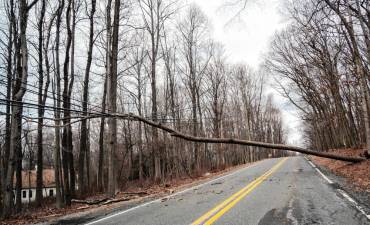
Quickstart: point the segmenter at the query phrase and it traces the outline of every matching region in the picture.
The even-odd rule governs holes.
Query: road
[[[253,165],[239,170],[230,174],[184,191],[163,199],[143,204],[130,209],[95,219],[87,224],[114,225],[118,224],[133,225],[155,225],[164,224],[168,225],[185,224],[244,224],[269,225],[290,224],[294,225],[309,224],[338,224],[345,225],[370,224],[368,219],[335,190],[334,185],[330,184],[302,157],[285,158],[264,160]]]

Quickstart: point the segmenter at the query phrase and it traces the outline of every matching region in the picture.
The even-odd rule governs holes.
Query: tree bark
[[[7,173],[8,168],[10,151],[11,135],[11,105],[9,102],[6,106],[5,130],[5,137],[3,149],[4,153],[2,156],[1,169],[0,173],[1,177],[1,198],[3,199],[3,203],[1,206],[1,216],[3,211],[4,199],[6,191]],[[10,0],[9,5],[9,32],[7,50],[7,87],[6,98],[11,100],[12,89],[13,69],[13,63],[16,64],[15,60],[12,60],[13,56],[13,47],[15,39],[14,34],[15,30],[14,29],[15,24],[14,5],[14,1]]]
[[[83,91],[83,100],[82,105],[83,115],[87,117],[87,110],[88,110],[87,106],[89,99],[88,100],[89,84],[89,79],[90,71],[92,60],[92,56],[94,40],[94,16],[96,9],[96,0],[91,0],[91,9],[89,17],[90,24],[89,37],[89,41],[87,57],[87,62],[85,72]],[[84,179],[84,161],[87,149],[87,139],[89,136],[87,133],[87,121],[82,119],[81,124],[81,137],[80,141],[79,164],[79,184],[80,196],[84,195],[86,187]]]
[[[39,77],[38,96],[38,104],[40,105],[38,109],[37,142],[37,169],[36,174],[37,172],[36,189],[36,205],[39,206],[41,205],[43,196],[42,194],[43,184],[43,133],[42,129],[43,129],[44,105],[46,99],[43,94],[44,79],[43,60],[43,24],[45,15],[46,7],[46,0],[42,0],[41,13],[38,24],[39,37],[38,38],[38,61],[39,59],[38,66]],[[46,90],[49,87],[45,87]],[[46,96],[46,91],[45,94]]]
[[[61,177],[62,176],[61,169],[61,146],[60,139],[61,141],[60,128],[60,122],[61,114],[60,116],[61,96],[61,82],[60,61],[59,52],[60,38],[60,34],[61,20],[64,7],[64,0],[60,0],[57,12],[56,26],[55,49],[55,63],[56,65],[55,74],[56,86],[53,90],[54,98],[54,105],[57,108],[54,110],[55,118],[55,140],[54,163],[54,170],[56,186],[56,204],[57,208],[63,207],[64,203],[64,196],[65,192],[63,190],[63,199],[62,196],[62,191],[63,183]]]
[[[103,165],[104,163],[104,141],[105,121],[105,117],[102,117],[100,123],[99,143],[99,151],[98,170],[98,189],[101,193],[104,190],[105,186],[103,177],[104,169]],[[106,110],[106,105],[107,85],[107,76],[105,79],[103,90],[102,109],[102,113],[104,114]]]
[[[74,73],[75,61],[75,41],[76,19],[76,14],[79,7],[79,6],[74,5],[79,1],[72,0],[71,6],[72,14],[71,38],[71,42],[70,71],[70,78],[68,90],[68,109],[72,108],[71,107],[72,93],[74,83],[75,71]],[[71,119],[69,119],[69,131],[68,144],[70,151],[68,152],[70,160],[69,159],[70,182],[71,198],[75,198],[76,194],[76,178],[74,166],[73,144],[73,136],[72,132]]]
[[[71,126],[69,126],[70,122],[70,117],[71,115],[69,109],[70,109],[69,89],[69,72],[70,52],[72,41],[71,16],[72,4],[72,0],[68,0],[68,3],[66,13],[66,17],[67,35],[65,57],[63,69],[63,85],[64,83],[63,92],[63,123],[62,146],[62,157],[64,184],[64,201],[67,206],[71,205],[72,194],[71,185],[72,181],[71,176],[71,164],[73,160],[71,157],[72,151],[72,146],[70,145],[71,141]]]
[[[16,194],[15,198],[16,204],[15,211],[18,212],[21,210],[21,200],[22,178],[21,174],[22,168],[22,145],[21,141],[22,125],[22,113],[23,109],[22,102],[26,89],[28,74],[28,54],[26,33],[28,16],[28,6],[26,0],[19,0],[19,27],[20,31],[15,50],[17,57],[17,77],[13,91],[13,100],[21,103],[17,104],[13,104],[12,107],[11,133],[9,161],[8,165],[6,181],[6,189],[4,203],[4,217],[9,217],[13,209],[13,178],[14,172],[16,169]]]
[[[111,65],[110,63],[111,70],[108,76],[108,89],[107,87],[108,95],[108,113],[116,113],[117,107],[117,71],[118,43],[120,12],[120,0],[115,0],[114,9],[113,32],[112,31]],[[109,134],[108,147],[108,192],[111,197],[115,196],[116,188],[116,184],[115,161],[115,157],[117,145],[117,123],[116,118],[109,118],[108,121]]]

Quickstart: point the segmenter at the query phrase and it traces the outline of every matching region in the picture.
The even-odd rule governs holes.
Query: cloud
[[[280,1],[251,1],[239,16],[230,22],[230,19],[233,18],[238,11],[234,7],[243,7],[242,5],[238,4],[232,7],[225,7],[226,0],[215,0],[211,1],[207,0],[194,0],[195,3],[198,4],[209,18],[213,25],[213,38],[225,45],[226,53],[229,57],[231,61],[240,62],[242,61],[247,63],[254,68],[258,68],[264,53],[268,50],[269,45],[269,41],[276,31],[284,27],[283,19],[278,11]]]

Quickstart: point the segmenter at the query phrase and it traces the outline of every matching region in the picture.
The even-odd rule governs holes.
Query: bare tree
[[[70,119],[71,116],[70,111],[70,97],[69,92],[70,83],[72,83],[72,79],[69,79],[74,75],[69,72],[70,66],[71,52],[71,48],[73,35],[71,23],[71,19],[73,15],[74,8],[72,2],[72,0],[68,0],[66,11],[66,20],[67,34],[65,56],[63,67],[63,94],[62,92],[63,100],[63,122],[62,147],[62,161],[64,182],[64,186],[63,190],[65,194],[64,195],[64,200],[66,205],[71,205],[72,193],[73,192],[72,188],[74,177],[71,175],[74,173],[72,165],[73,165],[73,158],[72,133],[72,129],[70,125],[71,120]]]
[[[8,28],[9,33],[8,37],[7,50],[7,81],[6,98],[11,100],[12,90],[12,80],[14,75],[13,70],[14,67],[13,64],[16,64],[16,57],[13,58],[14,50],[14,46],[16,39],[14,33],[16,32],[15,27],[14,1],[11,0],[7,6],[7,14],[9,23]],[[4,199],[7,187],[6,183],[7,181],[7,173],[9,161],[10,152],[11,130],[10,126],[11,122],[11,104],[7,102],[6,106],[5,131],[5,135],[4,146],[2,146],[3,150],[2,163],[1,161],[2,170],[1,170],[2,198]],[[5,205],[5,201],[3,204]]]
[[[22,127],[22,113],[23,109],[22,104],[23,97],[26,91],[26,87],[28,75],[28,59],[27,36],[26,37],[28,16],[29,10],[33,7],[35,2],[29,6],[26,0],[21,0],[19,3],[18,17],[19,15],[19,29],[15,46],[15,52],[17,59],[17,66],[16,81],[14,84],[13,89],[12,100],[18,102],[18,104],[13,104],[12,107],[11,130],[10,151],[6,182],[6,188],[4,204],[4,212],[3,210],[4,217],[9,217],[13,209],[13,175],[16,170],[16,196],[15,194],[16,205],[15,209],[18,213],[21,209],[21,198],[22,178],[21,174],[22,168],[22,145],[21,141]],[[16,16],[11,16],[13,22],[15,17]],[[10,13],[14,15],[14,11]],[[11,6],[12,10],[13,6]]]
[[[87,58],[84,81],[83,90],[82,110],[84,111],[84,116],[87,116],[87,112],[88,108],[87,107],[89,99],[88,100],[89,88],[89,82],[90,70],[92,61],[92,57],[94,41],[94,16],[96,9],[96,0],[91,0],[91,9],[89,17],[90,24],[88,49]],[[81,124],[81,139],[80,143],[79,164],[79,185],[80,195],[85,195],[86,187],[84,179],[85,175],[84,173],[85,161],[88,168],[86,156],[87,156],[87,139],[89,138],[87,132],[87,121],[82,119]]]
[[[182,53],[185,59],[185,66],[181,70],[185,78],[185,82],[190,96],[192,108],[192,134],[196,137],[199,133],[199,120],[198,115],[201,109],[198,107],[200,104],[199,94],[200,82],[202,78],[202,74],[208,62],[208,59],[202,59],[206,61],[201,63],[202,57],[202,45],[205,41],[208,29],[207,19],[197,5],[191,5],[189,9],[188,9],[184,18],[178,25],[178,30],[180,34],[180,38],[182,45]],[[194,143],[193,149],[195,162],[194,167],[197,172],[200,168],[199,148],[198,143]]]
[[[61,82],[60,59],[59,52],[60,46],[60,30],[62,18],[63,11],[65,2],[63,0],[59,2],[57,11],[56,22],[55,50],[55,67],[53,91],[54,103],[55,108],[54,112],[55,118],[55,142],[54,163],[55,167],[54,167],[56,186],[56,204],[59,209],[64,205],[64,199],[62,196],[62,191],[63,183],[61,177],[62,177],[61,166],[61,146],[60,123],[61,113],[60,109],[61,105]]]
[[[168,3],[163,0],[139,0],[139,3],[144,23],[145,29],[148,33],[150,40],[150,49],[149,53],[150,67],[151,91],[152,117],[154,121],[158,121],[157,90],[157,82],[156,84],[157,74],[156,70],[157,68],[157,62],[159,55],[160,46],[159,46],[162,33],[166,22],[170,17],[174,13],[171,7],[174,3],[172,2]],[[154,179],[157,181],[161,180],[160,148],[158,150],[158,133],[156,129],[152,129],[153,143],[152,145],[154,158]]]
[[[112,45],[108,44],[110,59],[107,65],[110,69],[107,79],[107,89],[108,107],[107,111],[112,114],[116,113],[117,109],[117,66],[118,46],[118,42],[120,14],[120,0],[115,0],[114,7],[114,13],[112,37]],[[116,118],[109,118],[108,123],[109,132],[108,151],[108,192],[110,196],[114,196],[115,194],[117,182],[116,180],[115,165],[115,157],[117,145],[117,123]],[[107,25],[110,26],[110,22],[109,19]],[[107,15],[108,19],[111,15]],[[111,7],[108,5],[107,9]]]
[[[367,143],[369,138],[368,104],[368,74],[365,61],[366,52],[362,52],[366,43],[355,34],[354,21],[355,17],[351,13],[351,8],[356,11],[357,6],[346,1],[325,1],[315,3],[308,3],[303,5],[292,4],[291,14],[294,22],[289,28],[276,37],[272,47],[271,56],[267,65],[294,86],[287,85],[284,81],[277,81],[280,91],[296,106],[301,110],[307,125],[306,134],[312,147],[326,151],[331,148],[348,147],[359,147],[361,142]],[[362,18],[357,13],[357,18]]]
[[[39,91],[38,100],[38,104],[40,105],[38,111],[38,125],[37,132],[38,130],[37,140],[37,144],[38,148],[37,153],[37,176],[36,199],[36,203],[39,207],[41,205],[43,196],[42,194],[43,184],[43,125],[44,121],[43,120],[45,109],[44,111],[44,106],[46,101],[48,88],[49,84],[49,75],[50,74],[46,73],[46,82],[44,85],[44,77],[45,75],[43,67],[43,51],[44,53],[43,46],[44,34],[43,28],[46,9],[46,0],[41,0],[41,8],[40,15],[38,23],[39,36],[38,37],[38,62],[39,82],[38,93]]]
[[[105,188],[103,176],[104,170],[104,144],[105,123],[105,117],[102,117],[100,123],[99,142],[99,147],[98,166],[98,190],[103,192],[104,186]],[[107,75],[104,82],[102,101],[102,113],[105,113],[106,111],[106,106],[107,86]]]
[[[223,49],[219,46],[215,46],[214,49],[215,52],[211,62],[207,69],[206,73],[209,83],[209,87],[206,89],[208,90],[211,107],[212,122],[213,130],[213,137],[217,138],[221,138],[223,136],[222,127],[222,119],[224,111],[224,107],[226,100],[226,86],[227,88],[226,80],[226,76],[228,76],[228,70],[225,63],[223,53]],[[223,145],[216,145],[218,158],[217,159],[217,167],[221,168],[225,166],[225,160],[223,152]]]

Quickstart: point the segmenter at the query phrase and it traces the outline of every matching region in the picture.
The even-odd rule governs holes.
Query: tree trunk
[[[111,65],[110,63],[111,70],[108,76],[108,89],[107,87],[108,95],[108,113],[115,114],[117,109],[117,71],[118,43],[120,12],[120,0],[115,0],[114,9],[113,31],[112,34],[112,48]],[[110,117],[108,121],[109,132],[108,151],[108,187],[108,192],[111,197],[115,196],[116,188],[115,160],[117,144],[117,123],[116,118]]]
[[[94,39],[94,16],[96,9],[96,0],[91,0],[91,9],[89,17],[90,23],[89,40],[89,44],[87,56],[87,62],[85,72],[83,91],[83,100],[82,104],[83,116],[87,117],[87,107],[89,99],[88,100],[89,82],[90,68],[91,68]],[[82,119],[81,124],[81,137],[80,141],[79,164],[79,185],[80,197],[85,193],[86,186],[84,182],[84,161],[87,149],[87,138],[89,138],[87,131],[87,121]]]
[[[157,99],[156,78],[156,53],[154,41],[154,36],[152,36],[152,47],[151,76],[152,106],[152,117],[153,121],[157,121]],[[158,147],[159,143],[158,133],[157,129],[152,128],[152,136],[153,140],[152,147],[152,152],[154,155],[154,180],[158,183],[161,179],[161,172],[160,155],[160,151]]]
[[[105,121],[105,117],[102,117],[100,123],[99,143],[99,151],[98,170],[98,189],[99,191],[103,191],[105,187],[103,176],[104,170],[103,172],[104,156],[104,141]],[[106,110],[106,105],[107,85],[107,76],[105,79],[103,90],[102,109],[102,113],[104,114]]]
[[[90,184],[91,186],[91,171],[90,152],[90,120],[88,120],[88,125],[87,129],[88,129],[87,135],[86,156],[86,169],[87,183],[87,187],[89,187],[88,191],[91,191]]]
[[[55,57],[56,69],[55,74],[56,86],[53,91],[54,97],[54,105],[57,109],[56,108],[54,112],[55,116],[55,141],[54,164],[54,171],[56,187],[56,207],[59,208],[63,207],[64,200],[62,197],[62,187],[63,185],[61,177],[62,173],[61,172],[61,146],[60,139],[61,141],[60,128],[60,121],[61,115],[60,117],[61,97],[61,83],[60,60],[59,55],[60,35],[61,17],[63,12],[64,6],[64,0],[61,0],[59,4],[57,12],[56,28],[55,49]],[[65,194],[63,191],[63,195]]]
[[[22,168],[22,145],[21,141],[22,127],[22,113],[23,109],[22,102],[26,89],[28,74],[28,54],[26,33],[28,16],[28,6],[26,0],[19,0],[19,16],[20,24],[19,28],[20,30],[18,42],[15,49],[17,56],[17,77],[13,91],[13,101],[16,103],[12,105],[11,133],[9,161],[8,165],[6,183],[6,189],[4,203],[4,217],[9,217],[13,209],[13,178],[14,172],[16,169],[16,204],[15,211],[20,213],[21,207],[21,198],[22,178],[21,174]]]
[[[76,19],[76,13],[79,6],[75,6],[76,1],[72,0],[71,6],[72,14],[71,40],[71,53],[70,74],[70,78],[67,97],[68,97],[68,109],[72,108],[71,107],[71,99],[74,82],[74,75],[75,77],[74,71],[75,61],[74,63],[75,57],[75,41]],[[73,140],[72,127],[70,123],[72,119],[68,119],[69,121],[69,125],[68,131],[69,129],[68,138],[68,144],[70,151],[68,152],[70,160],[69,159],[69,164],[70,170],[69,168],[70,176],[70,182],[71,198],[75,198],[76,196],[76,192],[75,194],[76,189],[75,185],[76,181],[76,178],[74,166],[73,143]]]
[[[138,139],[139,159],[139,179],[142,183],[143,179],[143,139],[142,128],[142,124],[140,121],[138,124]],[[137,92],[138,100],[138,113],[141,117],[142,115],[142,89],[141,91],[142,86],[141,67],[142,60],[141,58],[141,62],[137,62],[138,64],[138,68],[137,72],[138,78],[138,94]]]
[[[66,15],[67,36],[66,45],[65,58],[63,70],[63,81],[64,85],[63,92],[63,122],[62,147],[62,157],[64,184],[64,201],[67,206],[71,205],[72,192],[71,187],[72,180],[70,174],[71,176],[71,162],[73,165],[73,159],[71,158],[72,150],[70,143],[71,143],[71,126],[69,125],[70,121],[70,117],[71,115],[69,110],[70,108],[68,90],[69,86],[69,71],[70,51],[72,40],[71,20],[72,0],[68,0]]]
[[[5,193],[6,193],[7,173],[8,168],[10,151],[11,133],[11,105],[9,101],[6,106],[5,130],[5,137],[3,149],[4,153],[2,156],[1,169],[0,173],[1,177],[1,198],[3,201],[1,206],[1,210],[0,215],[2,215]],[[13,67],[13,63],[15,64],[17,63],[12,61],[13,46],[15,38],[13,34],[14,28],[15,19],[14,10],[14,4],[13,0],[10,0],[9,6],[10,8],[9,16],[10,14],[9,23],[9,31],[7,51],[7,86],[6,99],[11,99],[13,73],[12,69]]]
[[[46,0],[42,0],[42,4],[41,13],[38,24],[39,37],[38,38],[38,58],[39,62],[38,63],[39,76],[38,97],[38,104],[40,105],[38,109],[37,140],[37,169],[36,174],[37,172],[36,191],[36,205],[39,206],[41,205],[43,196],[42,194],[43,184],[43,133],[42,131],[43,127],[44,107],[43,107],[45,103],[43,93],[44,78],[43,61],[43,24],[45,15],[46,7]]]
[[[61,141],[60,129],[60,121],[61,115],[60,117],[61,97],[61,81],[60,62],[59,51],[60,39],[60,35],[61,17],[63,12],[64,6],[64,0],[61,0],[59,4],[57,12],[56,26],[55,49],[55,61],[56,67],[54,75],[55,77],[56,87],[53,87],[54,105],[57,108],[54,110],[55,118],[55,140],[54,163],[54,171],[56,187],[56,207],[59,208],[63,207],[64,203],[64,199],[62,197],[62,189],[63,183],[61,177],[62,173],[61,172],[61,146],[60,139]]]

